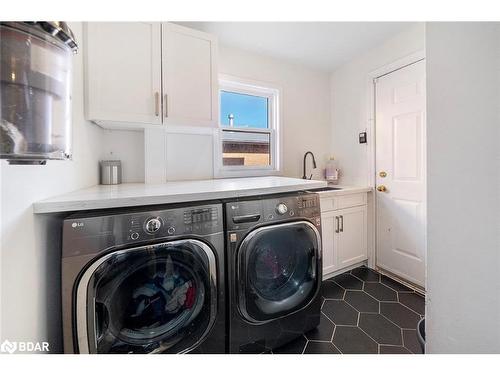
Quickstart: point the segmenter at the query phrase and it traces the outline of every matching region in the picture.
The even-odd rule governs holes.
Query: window
[[[275,174],[280,172],[279,89],[260,83],[243,80],[232,77],[222,76],[219,81],[220,108],[219,135],[216,139],[215,165],[216,167],[215,176],[222,177],[253,176]]]
[[[268,128],[268,98],[260,96],[244,94],[228,91],[221,90],[220,95],[220,101],[221,105],[220,114],[220,122],[221,126],[229,126],[241,128],[252,127],[262,129]]]

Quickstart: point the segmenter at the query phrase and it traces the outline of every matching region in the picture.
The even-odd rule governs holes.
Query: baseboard
[[[413,290],[417,293],[422,294],[420,295],[425,296],[425,289],[420,286],[413,283],[409,281],[405,280],[394,274],[382,268],[376,266],[375,270],[381,274],[390,278],[404,285]]]
[[[349,266],[326,274],[323,274],[323,278],[322,279],[323,281],[327,279],[331,278],[340,274],[344,273],[361,266],[367,266],[367,260],[365,260],[360,262],[359,262]]]

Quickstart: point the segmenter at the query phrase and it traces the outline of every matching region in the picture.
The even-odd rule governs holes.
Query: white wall
[[[367,156],[368,144],[358,144],[358,132],[366,131],[368,124],[368,103],[367,80],[369,73],[417,51],[425,49],[425,24],[417,24],[388,40],[382,44],[374,47],[363,55],[335,70],[331,77],[331,117],[333,131],[331,145],[332,153],[339,162],[341,173],[341,184],[366,186],[368,182],[368,162]],[[372,138],[367,141],[372,142]]]
[[[276,59],[228,47],[219,46],[219,73],[269,83],[282,89],[283,166],[283,175],[293,177],[302,177],[302,164],[303,156],[306,151],[311,151],[316,155],[317,167],[312,178],[323,179],[322,171],[329,156],[331,135],[330,118],[330,91],[329,74],[313,70]],[[213,178],[212,135],[205,131],[201,134],[167,133],[166,149],[166,178],[170,181],[177,180]],[[157,168],[157,162],[161,154],[149,159],[146,163],[155,163],[149,171],[155,171],[148,177],[147,182],[160,182],[164,177],[162,171]],[[157,142],[162,130],[148,130],[148,132],[155,133],[145,138]],[[311,161],[308,159],[308,171],[311,171]]]
[[[103,129],[103,134],[101,159],[106,160],[121,160],[122,166],[122,183],[144,182],[144,133],[140,131],[113,130]]]
[[[85,121],[83,115],[83,77],[82,51],[74,57],[73,122],[73,161],[49,161],[46,166],[11,166],[1,160],[1,252],[0,256],[1,273],[1,339],[39,341],[50,341],[52,350],[56,351],[61,349],[60,314],[60,273],[59,269],[60,255],[58,223],[48,216],[32,215],[32,203],[45,198],[96,184],[98,180],[98,161],[102,148],[102,130],[96,126]],[[74,32],[78,41],[81,41],[82,29],[80,23],[71,23],[70,26]]]
[[[428,23],[426,31],[427,77],[428,198],[427,325],[427,352],[432,353],[500,353],[500,149],[498,145],[500,134],[500,23]]]
[[[306,151],[311,151],[315,154],[318,168],[314,173],[313,178],[323,178],[322,171],[329,157],[331,133],[330,120],[330,96],[329,75],[296,65],[232,48],[220,47],[219,69],[220,73],[261,81],[269,82],[282,88],[283,107],[282,111],[283,131],[283,175],[293,177],[302,177],[302,158]],[[307,160],[309,171],[311,161]]]
[[[213,131],[206,133],[194,134],[168,133],[166,141],[166,156],[167,160],[166,177],[168,181],[209,179],[213,178]]]

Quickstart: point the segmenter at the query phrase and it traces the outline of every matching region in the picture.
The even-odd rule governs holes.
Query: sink
[[[324,188],[321,188],[311,189],[307,191],[314,192],[320,192],[329,191],[342,190],[342,188],[334,187],[322,187]]]

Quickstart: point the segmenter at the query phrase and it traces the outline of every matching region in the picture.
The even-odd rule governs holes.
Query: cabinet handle
[[[166,119],[168,116],[168,96],[166,93],[164,96],[164,115]]]
[[[340,232],[343,232],[344,226],[343,215],[340,215]]]
[[[157,92],[155,92],[155,116],[159,117],[159,110],[160,106],[159,101],[159,93]]]
[[[335,220],[336,224],[335,229],[335,233],[339,233],[339,217],[337,216],[335,216]]]

